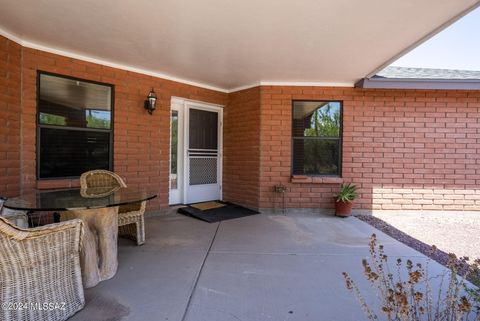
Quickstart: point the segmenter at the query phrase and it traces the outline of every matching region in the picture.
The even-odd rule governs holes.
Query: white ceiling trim
[[[24,41],[20,38],[4,29],[0,28],[0,35],[5,37],[13,41],[22,46],[24,45]]]
[[[261,86],[261,84],[260,82],[256,82],[248,85],[242,86],[241,86],[230,89],[229,90],[228,92],[231,93],[240,91],[256,87]]]
[[[43,51],[72,58],[106,66],[142,74],[155,77],[177,82],[202,88],[221,92],[228,93],[227,89],[214,86],[184,79],[173,76],[167,74],[155,72],[127,65],[120,64],[114,63],[108,61],[95,58],[53,48],[48,47],[34,43],[26,41],[24,41],[22,46]]]
[[[265,86],[302,86],[323,87],[354,87],[354,83],[352,82],[284,82],[266,81],[262,81],[261,80],[260,85]]]
[[[348,82],[287,82],[265,81],[261,81],[249,85],[237,87],[229,90],[228,93],[236,92],[260,86],[284,86],[305,87],[344,87],[353,88],[355,84]]]
[[[32,42],[24,40],[1,28],[0,29],[0,35],[1,35],[25,47],[43,51],[67,57],[85,61],[110,67],[124,70],[138,73],[155,77],[173,81],[185,84],[207,89],[221,92],[228,93],[229,89],[222,88],[180,78],[166,74],[151,71],[127,65],[119,64],[96,58],[54,48],[42,45]]]
[[[231,93],[259,86],[308,86],[331,87],[354,87],[354,83],[318,82],[286,82],[262,81],[247,85],[233,88],[230,89],[218,87],[181,78],[162,73],[147,70],[127,65],[115,63],[85,55],[77,54],[72,52],[49,47],[33,42],[27,41],[15,35],[4,29],[0,28],[0,35],[5,37],[15,42],[24,47],[43,51],[67,57],[85,61],[110,67],[138,73],[173,81],[206,89],[227,93]]]

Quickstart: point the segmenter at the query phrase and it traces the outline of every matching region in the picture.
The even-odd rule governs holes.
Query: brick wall
[[[259,196],[260,154],[260,87],[249,89],[229,94],[229,102],[224,112],[224,141],[223,196],[225,200],[237,203],[254,208],[258,208]]]
[[[129,186],[145,186],[157,191],[159,197],[149,203],[149,209],[160,209],[168,206],[169,148],[170,105],[171,97],[175,96],[207,102],[226,105],[228,98],[227,94],[145,75],[91,63],[28,48],[23,48],[4,38],[0,37],[2,55],[6,52],[15,52],[8,47],[15,47],[18,55],[15,78],[3,72],[4,64],[0,64],[0,79],[8,78],[7,93],[15,97],[5,99],[1,96],[1,104],[6,104],[11,113],[0,112],[1,117],[8,117],[12,126],[19,130],[21,117],[21,126],[23,139],[21,143],[17,134],[6,133],[12,146],[0,146],[0,157],[16,157],[20,148],[22,155],[22,175],[18,173],[18,161],[6,164],[2,168],[2,173],[7,170],[11,172],[12,189],[17,186],[10,194],[16,194],[20,183],[25,190],[33,188],[57,188],[78,186],[78,180],[50,180],[36,181],[36,80],[38,70],[112,84],[115,86],[114,140],[114,171],[123,176]],[[158,98],[156,111],[150,116],[143,107],[143,102],[152,87],[155,88]],[[10,177],[0,177],[0,182],[9,182]],[[20,69],[20,53],[23,53],[22,66]],[[22,86],[20,86],[20,73],[22,78]],[[20,87],[22,102],[20,106]]]
[[[255,208],[272,208],[282,206],[282,200],[273,191],[273,186],[280,183],[287,186],[286,205],[292,208],[332,208],[332,199],[342,181],[355,183],[359,186],[360,197],[355,203],[355,208],[364,210],[395,209],[454,210],[480,210],[480,126],[480,91],[367,90],[348,88],[264,86],[227,94],[65,57],[20,46],[0,36],[0,111],[2,145],[0,143],[0,195],[14,196],[22,189],[78,186],[78,180],[59,180],[37,181],[35,173],[36,165],[36,76],[38,70],[56,73],[115,85],[114,169],[132,186],[148,186],[158,192],[159,198],[150,203],[150,209],[166,208],[168,204],[169,144],[170,100],[174,96],[225,105],[224,122],[224,199]],[[316,100],[343,100],[343,179],[333,178],[291,177],[291,104],[293,99]],[[143,108],[143,100],[153,86],[158,96],[158,109],[150,116]]]
[[[176,96],[224,105],[228,102],[226,94],[136,73],[77,60],[31,49],[24,47],[23,85],[23,112],[24,116],[22,126],[25,130],[23,148],[26,156],[23,165],[25,172],[22,179],[25,188],[36,186],[35,169],[36,164],[35,155],[35,127],[36,95],[35,83],[37,70],[52,72],[115,85],[114,142],[114,171],[126,179],[126,183],[130,186],[146,186],[158,191],[159,197],[150,203],[150,209],[166,208],[168,204],[169,150],[170,103],[172,96]],[[152,87],[155,88],[158,98],[157,110],[151,116],[143,109],[143,102]],[[61,184],[65,183],[52,181],[48,184]]]
[[[20,151],[21,131],[20,127],[21,107],[21,46],[5,38],[0,37],[0,139],[0,196],[13,196],[19,193],[20,187]]]
[[[360,197],[354,204],[357,209],[372,210],[414,209],[433,210],[480,210],[480,95],[480,91],[427,91],[405,90],[367,90],[348,88],[306,87],[272,87],[266,86],[261,88],[261,185],[259,208],[275,208],[273,188],[274,184],[283,183],[289,188],[286,195],[288,207],[316,207],[329,208],[333,207],[332,197],[339,187],[340,180],[303,177],[291,179],[291,103],[293,99],[332,100],[343,100],[343,181],[358,184]]]

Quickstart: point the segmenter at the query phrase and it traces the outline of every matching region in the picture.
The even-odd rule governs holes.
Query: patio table
[[[156,197],[156,193],[151,191],[127,187],[125,188],[95,188],[59,190],[49,191],[32,190],[22,194],[18,197],[7,199],[4,204],[6,208],[31,212],[46,211],[55,211],[60,212],[61,221],[76,218],[82,219],[86,226],[84,234],[81,255],[81,261],[84,287],[88,288],[96,285],[101,281],[109,279],[115,275],[118,267],[117,250],[118,226],[118,206],[150,200]]]

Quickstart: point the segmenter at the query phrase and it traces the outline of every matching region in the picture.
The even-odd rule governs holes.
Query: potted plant
[[[352,211],[353,201],[357,198],[356,185],[349,183],[347,184],[342,184],[340,188],[340,192],[338,194],[336,198],[335,207],[335,216],[346,217],[350,216]]]

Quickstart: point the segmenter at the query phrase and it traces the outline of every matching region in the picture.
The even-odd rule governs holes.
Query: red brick
[[[18,194],[21,185],[25,189],[41,186],[72,185],[71,181],[36,182],[36,156],[36,75],[37,69],[93,80],[110,82],[116,86],[114,149],[115,170],[132,185],[145,184],[159,191],[159,198],[149,205],[150,210],[166,207],[168,203],[169,144],[169,112],[171,95],[224,105],[224,198],[254,208],[274,207],[273,185],[281,183],[287,186],[287,207],[333,207],[331,199],[341,181],[352,182],[358,185],[361,197],[355,204],[358,209],[480,209],[480,195],[469,193],[480,181],[480,140],[479,126],[480,91],[462,91],[366,90],[353,88],[277,86],[262,86],[227,94],[69,58],[20,46],[0,36],[0,86],[5,89],[0,93],[0,119],[4,125],[0,130],[0,135],[7,137],[0,147],[0,162],[9,169],[0,172],[0,194]],[[321,177],[291,178],[291,99],[343,100],[343,180]],[[151,117],[141,107],[144,97],[153,86],[159,94],[159,108]]]
[[[476,179],[472,177],[474,168],[468,169],[468,157],[476,157],[478,147],[472,146],[480,136],[475,136],[476,130],[469,133],[469,140],[465,141],[469,124],[476,125],[477,112],[467,115],[468,111],[458,108],[458,97],[466,97],[465,93],[450,96],[448,91],[406,91],[398,90],[390,91],[343,88],[340,95],[338,89],[314,87],[302,87],[303,99],[325,99],[342,100],[341,94],[350,97],[344,101],[344,109],[343,178],[349,180],[358,185],[364,196],[357,204],[358,208],[409,209],[442,209],[442,205],[432,204],[433,200],[443,196],[442,191],[450,184],[459,187],[474,184]],[[290,144],[291,137],[289,132],[281,133],[267,115],[276,115],[275,120],[287,126],[291,120],[291,101],[286,97],[281,97],[281,105],[276,102],[275,112],[264,105],[268,102],[269,92],[279,88],[278,94],[285,94],[282,87],[262,87],[262,103],[260,107],[262,112],[262,156],[272,153],[272,140],[276,139],[273,146],[285,146]],[[290,184],[302,182],[296,190],[297,197],[290,197],[287,206],[294,207],[302,197],[312,199],[306,206],[322,203],[322,194],[314,200],[308,182],[322,182],[322,178],[304,178],[293,178]],[[428,184],[435,188],[440,194],[407,192],[399,194],[377,194],[369,193],[373,187],[392,186],[399,190]],[[272,165],[260,160],[261,168],[260,177],[269,177],[288,182],[290,162],[284,161],[272,171]],[[270,198],[260,196],[260,207],[269,207]],[[395,205],[391,200],[399,200]],[[478,103],[478,96],[473,103]],[[457,165],[455,169],[449,167]]]

